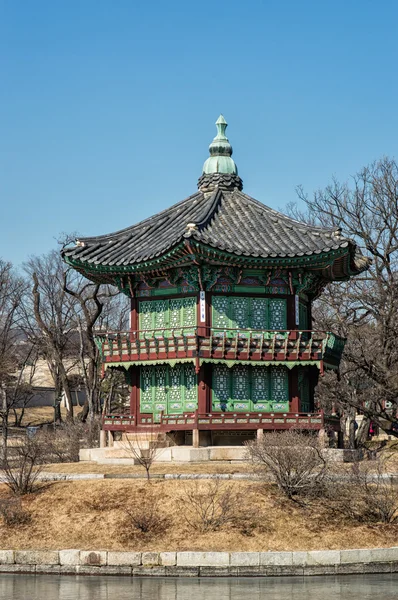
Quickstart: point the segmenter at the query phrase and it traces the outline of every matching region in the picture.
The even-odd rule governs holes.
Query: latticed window
[[[242,329],[263,330],[286,330],[287,326],[287,314],[286,299],[276,298],[261,298],[239,297],[213,296],[212,303],[212,327],[217,331]]]
[[[150,330],[151,332],[155,330],[157,334],[168,334],[174,331],[182,331],[186,334],[194,333],[194,329],[196,325],[196,297],[188,297],[186,298],[177,298],[162,300],[140,301],[139,306],[139,322],[141,331]]]
[[[289,408],[289,396],[288,373],[286,367],[280,366],[270,367],[241,365],[237,365],[230,368],[224,364],[217,364],[213,366],[212,389],[212,411],[228,411],[287,412]]]
[[[194,365],[190,363],[184,364],[177,363],[173,368],[169,365],[143,365],[140,370],[141,374],[140,379],[140,409],[141,413],[149,413],[158,414],[162,412],[169,414],[179,413],[196,410],[197,406],[197,380]]]

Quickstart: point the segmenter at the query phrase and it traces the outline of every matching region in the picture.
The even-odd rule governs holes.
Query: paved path
[[[208,479],[229,480],[269,481],[273,481],[270,476],[260,476],[248,473],[218,474],[195,474],[183,473],[159,474],[155,473],[150,475],[150,479],[175,480],[204,480]],[[44,481],[64,481],[87,480],[122,479],[146,479],[146,473],[122,474],[109,474],[87,473],[79,474],[57,473],[46,472],[39,475],[39,480]],[[392,479],[398,483],[398,473],[383,474],[382,479]],[[346,480],[350,477],[347,475],[336,475],[332,477],[336,480]],[[4,476],[0,475],[0,482],[4,481]],[[371,478],[376,480],[377,475],[370,475]]]

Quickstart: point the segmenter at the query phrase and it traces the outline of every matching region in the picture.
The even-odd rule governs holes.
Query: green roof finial
[[[223,139],[227,140],[227,138],[225,134],[226,129],[228,125],[225,119],[221,113],[220,115],[216,122],[217,131],[217,135],[215,139]]]
[[[236,165],[232,158],[231,158],[233,151],[228,139],[225,134],[227,123],[222,113],[216,121],[217,134],[209,146],[210,156],[203,165],[203,174],[221,173],[226,174],[237,174],[238,172]]]

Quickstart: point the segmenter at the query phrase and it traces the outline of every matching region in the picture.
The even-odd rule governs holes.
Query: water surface
[[[0,600],[214,600],[257,600],[261,599],[286,600],[398,600],[398,574],[328,577],[241,578],[148,578],[69,576],[0,574]]]

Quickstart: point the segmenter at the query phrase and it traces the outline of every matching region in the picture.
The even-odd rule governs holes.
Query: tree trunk
[[[65,395],[66,405],[66,420],[73,421],[74,412],[73,407],[73,403],[72,396],[69,383],[66,372],[62,363],[60,361],[59,368],[62,385],[63,391]]]
[[[355,444],[356,446],[355,439],[355,418],[351,417],[348,417],[348,445],[349,449],[355,449]]]
[[[369,431],[370,425],[370,418],[364,415],[363,419],[358,429],[356,439],[356,443],[357,447],[360,447],[364,445],[368,438]]]
[[[2,460],[5,462],[7,458],[8,434],[8,417],[7,398],[6,391],[3,386],[0,389],[1,401],[2,413],[1,411],[2,417]]]

